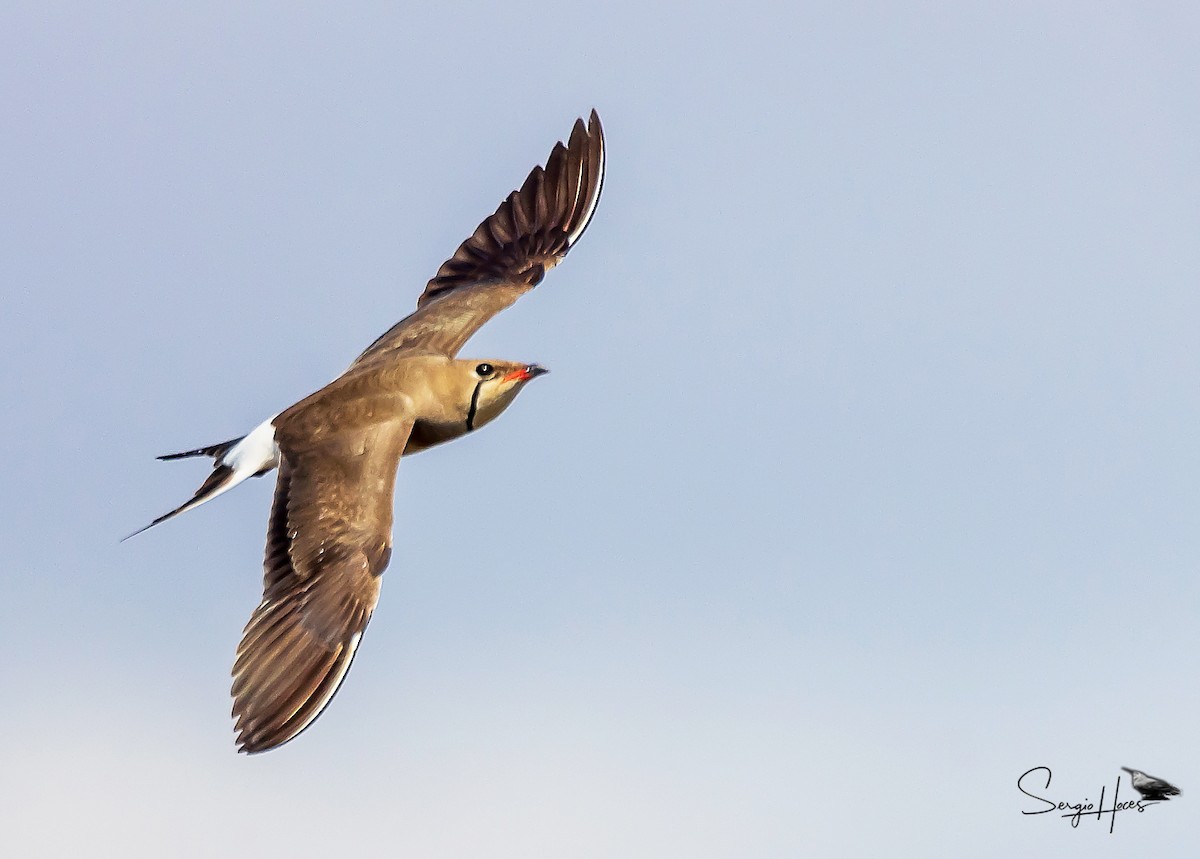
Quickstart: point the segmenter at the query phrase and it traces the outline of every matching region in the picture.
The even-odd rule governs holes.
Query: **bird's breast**
[[[453,440],[467,433],[465,421],[445,422],[422,420],[415,423],[405,448],[404,455],[411,455],[442,443]]]

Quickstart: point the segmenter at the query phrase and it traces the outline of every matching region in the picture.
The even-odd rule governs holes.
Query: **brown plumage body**
[[[587,125],[577,120],[567,145],[556,144],[544,168],[538,167],[462,245],[429,282],[414,312],[381,336],[338,378],[241,438],[163,458],[208,455],[216,460],[214,472],[190,501],[153,522],[152,526],[208,500],[244,479],[279,467],[266,544],[263,599],[244,630],[233,670],[234,718],[241,752],[262,752],[291,740],[317,718],[344,679],[380,594],[380,578],[391,557],[393,493],[400,457],[464,436],[498,417],[528,382],[546,371],[535,364],[456,358],[458,352],[479,327],[536,285],[566,254],[590,222],[600,195],[604,165],[603,133],[594,110]]]

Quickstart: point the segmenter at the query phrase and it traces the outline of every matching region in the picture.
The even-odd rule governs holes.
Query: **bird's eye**
[[[475,369],[478,376],[482,378],[486,378],[492,375],[494,371],[494,367],[490,364],[486,363],[480,363]]]

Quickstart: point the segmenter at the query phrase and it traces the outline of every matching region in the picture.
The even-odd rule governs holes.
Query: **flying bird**
[[[1143,800],[1158,801],[1168,801],[1171,796],[1181,795],[1181,791],[1167,781],[1149,775],[1141,771],[1125,767],[1120,768],[1129,773],[1132,786],[1140,793]]]
[[[547,271],[562,261],[590,224],[602,190],[606,149],[599,117],[593,109],[587,124],[577,119],[566,144],[557,143],[546,160],[466,239],[427,284],[413,312],[378,338],[337,379],[236,439],[158,458],[165,460],[207,456],[214,460],[213,470],[190,500],[147,525],[143,531],[221,495],[251,477],[279,468],[266,539],[263,598],[244,629],[232,673],[233,716],[240,753],[259,753],[293,740],[320,715],[344,680],[379,597],[381,577],[391,557],[394,483],[400,458],[469,434],[498,418],[527,383],[548,371],[537,364],[491,359],[460,359],[457,353],[480,327],[539,283]]]

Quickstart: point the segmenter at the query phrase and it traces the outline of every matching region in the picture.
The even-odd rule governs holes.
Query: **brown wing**
[[[597,113],[592,110],[587,126],[577,119],[567,144],[556,143],[544,167],[535,167],[519,190],[513,191],[440,268],[418,301],[418,310],[385,333],[357,359],[356,364],[399,349],[437,351],[453,357],[478,328],[533,287],[562,260],[589,224],[601,194],[605,157],[603,131]]]
[[[291,740],[315,720],[330,701],[346,675],[380,594],[380,578],[390,559],[393,496],[396,467],[412,427],[411,420],[398,420],[327,436],[317,445],[289,442],[286,432],[278,430],[282,455],[267,538],[263,599],[245,628],[233,671],[233,709],[240,752],[264,752]]]

